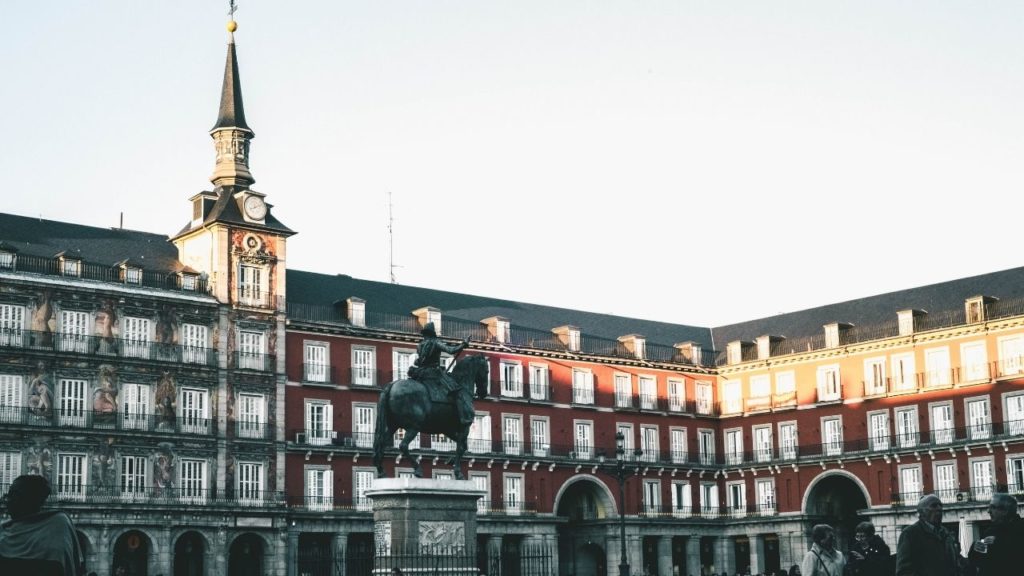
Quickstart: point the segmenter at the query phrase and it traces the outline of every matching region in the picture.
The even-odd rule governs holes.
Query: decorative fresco
[[[30,331],[32,329],[32,335],[30,345],[36,347],[48,347],[52,346],[53,340],[53,334],[56,329],[56,323],[55,314],[52,302],[52,291],[48,290],[41,290],[37,296],[37,305],[31,319]]]
[[[156,430],[164,432],[173,432],[176,428],[177,400],[177,388],[174,377],[169,371],[164,371],[161,376],[158,382],[155,393],[156,425]]]
[[[93,352],[98,352],[112,354],[118,351],[118,338],[117,315],[114,306],[114,301],[110,299],[106,299],[101,301],[99,309],[94,314],[94,332]]]
[[[46,363],[40,360],[31,374],[28,398],[28,406],[32,415],[38,418],[50,420],[53,415],[54,395]]]
[[[116,456],[113,448],[114,438],[100,439],[97,450],[91,455],[91,485],[98,494],[113,494],[117,487]]]
[[[169,496],[173,495],[174,482],[174,461],[175,457],[173,444],[168,442],[162,442],[157,445],[157,450],[153,459],[153,478],[154,496]]]
[[[52,450],[49,437],[42,436],[38,436],[33,438],[33,443],[28,447],[24,454],[25,470],[25,474],[41,475],[47,478],[52,478],[53,467]]]
[[[100,366],[98,371],[97,386],[93,389],[92,398],[93,420],[95,424],[115,424],[118,407],[118,377],[117,370],[113,365],[105,364]]]

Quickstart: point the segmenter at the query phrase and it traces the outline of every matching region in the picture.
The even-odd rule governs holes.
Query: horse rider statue
[[[468,338],[456,345],[448,345],[437,337],[434,322],[428,322],[420,332],[424,339],[417,345],[417,358],[413,367],[409,371],[409,377],[424,383],[426,386],[437,385],[445,392],[447,396],[452,398],[461,424],[466,425],[470,424],[474,421],[475,415],[470,391],[461,386],[445,369],[441,364],[441,353],[456,355],[468,346]]]

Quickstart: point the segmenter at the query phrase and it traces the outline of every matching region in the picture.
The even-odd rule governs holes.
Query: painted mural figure
[[[154,460],[154,487],[156,496],[170,496],[173,489],[173,454],[168,443],[160,443],[160,450]]]
[[[39,300],[38,305],[32,317],[31,324],[32,335],[31,336],[31,345],[34,347],[42,347],[47,348],[52,347],[53,343],[52,335],[55,327],[54,312],[51,300],[51,295],[49,291],[42,291],[39,295]]]
[[[99,352],[109,354],[117,353],[117,340],[115,332],[117,319],[112,300],[105,300],[94,316],[94,333],[95,337],[92,347],[94,352]]]
[[[452,398],[456,406],[460,423],[466,425],[473,423],[475,415],[470,392],[451,377],[441,364],[441,353],[456,355],[468,345],[467,339],[454,346],[446,344],[437,337],[434,322],[428,322],[421,331],[424,339],[417,345],[417,358],[415,362],[415,367],[409,370],[409,377],[420,381],[426,384],[439,386],[445,391],[446,395]]]
[[[26,451],[26,465],[25,469],[27,474],[39,475],[48,478],[52,477],[52,466],[51,449],[46,443],[46,439],[40,439]]]
[[[155,395],[156,408],[158,419],[156,426],[157,431],[172,431],[176,429],[176,388],[173,377],[169,372],[164,372],[161,377],[158,383]]]
[[[35,416],[48,419],[52,417],[53,403],[53,395],[47,377],[45,363],[39,362],[29,386],[29,390],[28,405],[31,411]]]
[[[92,404],[94,415],[94,421],[113,423],[118,407],[117,402],[116,371],[112,366],[106,365],[102,365],[99,371],[99,386],[94,390]]]

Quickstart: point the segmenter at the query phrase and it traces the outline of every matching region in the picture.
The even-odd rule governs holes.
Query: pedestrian
[[[1024,521],[1018,514],[1018,503],[1013,497],[1005,493],[995,493],[988,507],[988,512],[992,521],[991,525],[984,533],[984,537],[973,545],[968,556],[972,565],[978,570],[978,576],[998,576],[1019,574],[1024,566]]]
[[[85,574],[84,560],[75,529],[69,517],[62,511],[42,511],[42,507],[51,491],[49,482],[45,477],[37,475],[23,475],[14,479],[5,498],[10,519],[0,525],[0,558],[45,560],[60,563],[66,576],[81,576]]]
[[[795,565],[792,565],[789,572],[789,576],[802,576],[800,570],[800,566],[797,564],[793,564]]]
[[[943,505],[939,497],[932,493],[921,498],[918,504],[918,521],[904,529],[900,535],[897,547],[897,557],[896,576],[957,576],[959,572],[959,546],[955,539],[942,525]]]
[[[835,533],[831,526],[823,524],[812,527],[812,547],[805,555],[800,567],[800,573],[804,576],[843,576],[845,565],[845,559],[841,551],[835,549]]]
[[[872,576],[892,573],[890,566],[890,549],[881,537],[875,535],[875,529],[872,523],[866,521],[858,524],[855,529],[855,542],[849,553],[849,573],[853,576]]]

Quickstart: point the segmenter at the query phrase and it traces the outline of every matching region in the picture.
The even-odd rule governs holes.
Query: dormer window
[[[442,327],[441,324],[442,316],[441,312],[438,310],[430,310],[427,314],[427,321],[433,323],[436,331],[439,335],[442,331]]]
[[[121,274],[123,282],[127,284],[142,284],[143,271],[142,268],[133,266],[126,266],[128,265],[122,267]]]
[[[187,291],[197,291],[198,279],[197,275],[189,273],[180,273],[180,285],[182,290]]]
[[[579,330],[570,330],[568,333],[568,347],[570,351],[577,352],[580,350],[580,334]]]
[[[351,325],[359,327],[366,327],[365,308],[365,301],[359,298],[351,297],[347,301],[347,309],[348,319]]]
[[[14,270],[16,262],[16,256],[15,252],[6,250],[0,250],[0,270]]]
[[[81,276],[81,269],[82,265],[81,260],[73,258],[63,257],[63,256],[59,258],[59,268],[62,275],[67,276],[73,276],[77,277]]]
[[[435,333],[439,336],[442,332],[442,313],[440,309],[432,306],[426,306],[413,311],[413,315],[417,317],[422,327],[431,322],[434,324]]]
[[[898,334],[901,336],[905,336],[913,334],[916,328],[916,319],[926,313],[921,310],[916,310],[910,309],[908,310],[903,310],[898,312]]]
[[[973,323],[984,322],[987,317],[986,309],[988,304],[997,300],[996,298],[983,296],[979,295],[965,300],[965,314],[967,323]]]
[[[742,342],[737,340],[727,344],[727,363],[731,365],[742,362]]]
[[[702,361],[702,353],[701,346],[697,343],[690,341],[675,344],[675,348],[679,351],[683,361],[696,365],[700,365]]]
[[[624,346],[628,352],[632,354],[634,358],[643,360],[645,357],[645,337],[635,334],[619,337],[619,340]]]
[[[489,336],[496,342],[504,344],[510,341],[510,323],[506,318],[498,316],[494,316],[481,321],[481,323],[487,326]]]
[[[552,331],[557,337],[560,343],[570,352],[578,352],[580,349],[580,343],[581,341],[579,328],[574,326],[565,325],[553,329]]]

